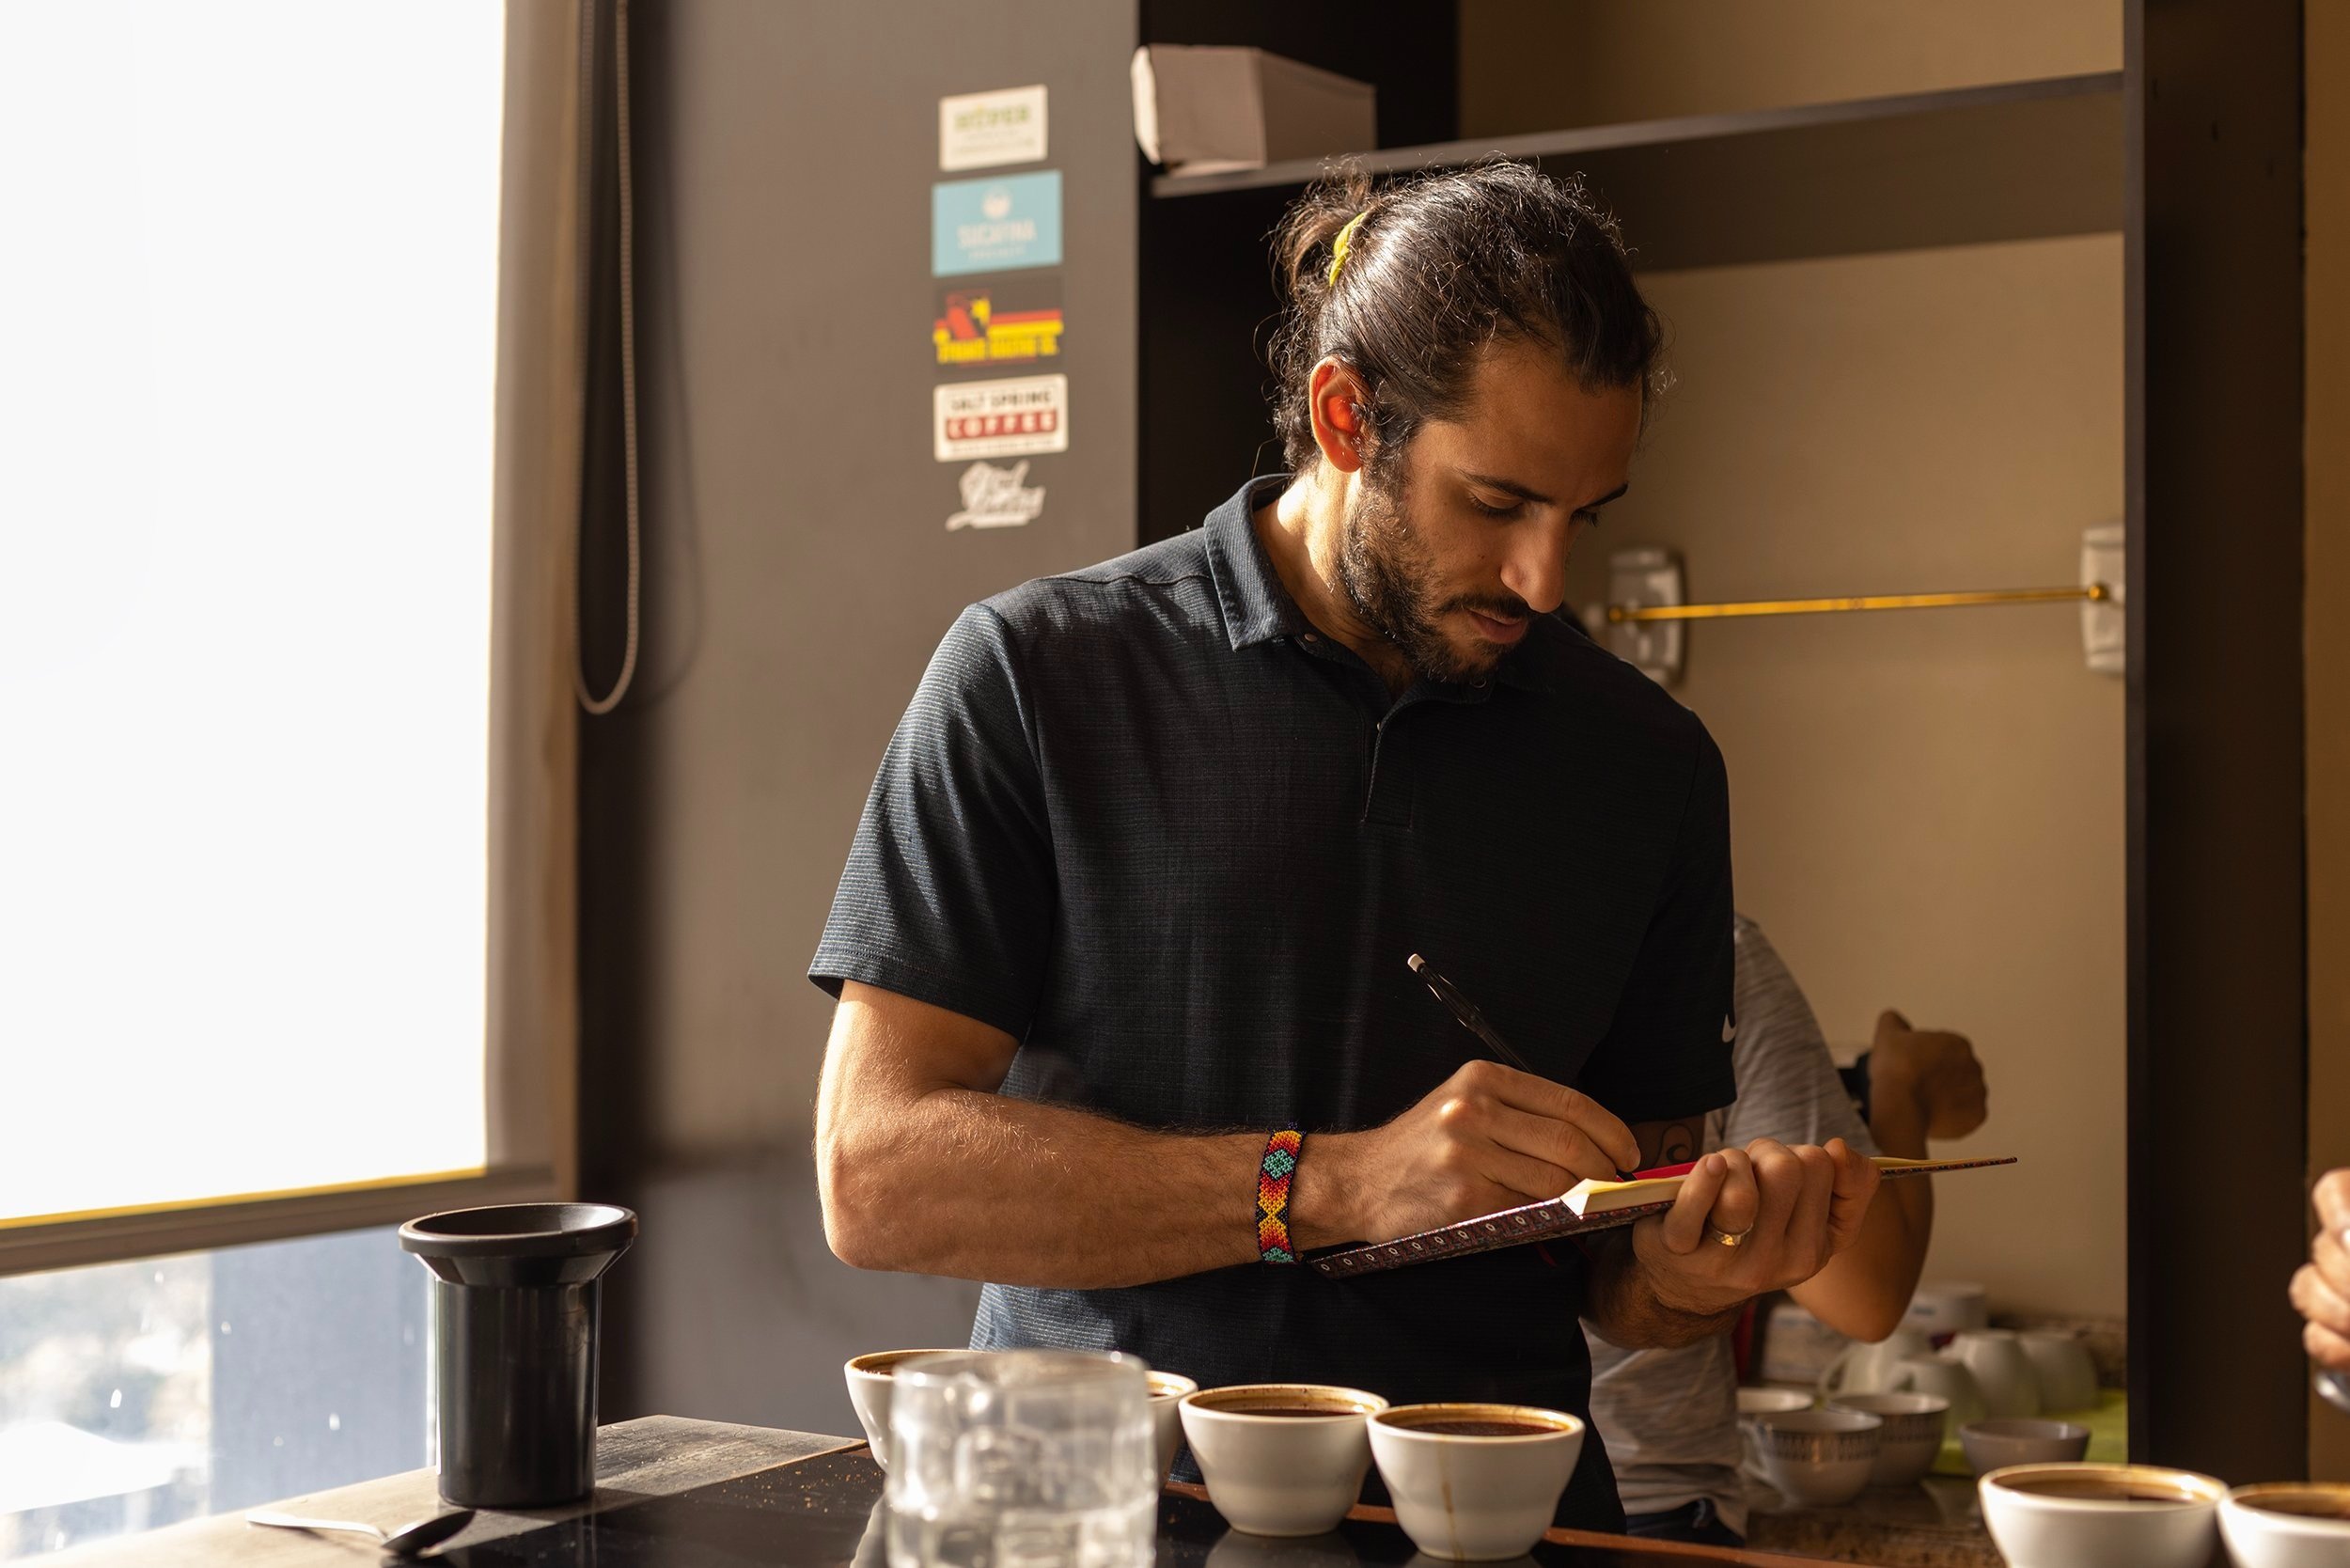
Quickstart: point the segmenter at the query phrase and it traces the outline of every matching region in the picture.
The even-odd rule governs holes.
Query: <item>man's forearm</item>
[[[1622,1349],[1668,1348],[1688,1344],[1726,1332],[1736,1321],[1740,1308],[1707,1314],[1690,1313],[1668,1305],[1658,1297],[1634,1252],[1628,1230],[1603,1232],[1589,1243],[1590,1282],[1585,1315],[1603,1340]]]
[[[1853,1337],[1872,1341],[1885,1338],[1899,1323],[1916,1285],[1931,1238],[1934,1205],[1930,1178],[1915,1177],[1884,1184],[1878,1190],[1857,1240],[1812,1278],[1791,1291],[1796,1301],[1828,1325]],[[1871,1136],[1886,1154],[1920,1159],[1927,1154],[1926,1119],[1915,1097],[1898,1085],[1881,1085],[1872,1103]]]
[[[820,1140],[820,1168],[828,1226],[837,1252],[859,1267],[922,1272],[1000,1283],[1078,1289],[1139,1284],[1256,1261],[1254,1206],[1264,1133],[1193,1135],[1136,1128],[1079,1110],[955,1087],[914,1094],[893,1106],[862,1106],[854,1124]],[[1345,1240],[1336,1181],[1327,1180],[1331,1136],[1308,1140],[1292,1189],[1292,1238],[1301,1247]]]

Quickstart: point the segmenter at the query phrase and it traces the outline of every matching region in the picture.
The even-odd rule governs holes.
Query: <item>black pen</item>
[[[1449,1009],[1457,1021],[1503,1062],[1529,1074],[1541,1075],[1487,1021],[1481,1011],[1416,951],[1407,958],[1408,966]],[[1637,1179],[1634,1173],[1618,1168],[1615,1179],[1623,1183]]]

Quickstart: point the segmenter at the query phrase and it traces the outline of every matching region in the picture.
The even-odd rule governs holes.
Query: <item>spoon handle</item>
[[[244,1516],[247,1524],[283,1528],[354,1533],[365,1535],[380,1541],[384,1539],[384,1531],[376,1526],[359,1522],[324,1520],[263,1510],[248,1512]]]

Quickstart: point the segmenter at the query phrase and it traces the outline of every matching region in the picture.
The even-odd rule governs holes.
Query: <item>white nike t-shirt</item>
[[[1739,1472],[1743,1447],[1736,1424],[1736,1379],[1731,1341],[1726,1334],[1674,1349],[1622,1350],[1606,1343],[1586,1324],[1594,1372],[1590,1412],[1614,1464],[1624,1508],[1630,1513],[1664,1513],[1709,1497],[1727,1526],[1743,1533],[1747,1515]],[[1879,1152],[1841,1081],[1809,1002],[1758,925],[1741,916],[1735,923],[1734,1067],[1738,1091],[1734,1104],[1707,1117],[1704,1150],[1739,1147],[1765,1136],[1788,1144],[1819,1144],[1840,1137],[1866,1156]]]

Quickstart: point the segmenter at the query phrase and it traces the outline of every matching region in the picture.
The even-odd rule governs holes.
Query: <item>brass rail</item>
[[[2107,603],[2115,597],[2107,584],[2095,583],[2085,587],[1838,597],[1797,600],[1773,600],[1704,604],[1642,606],[1608,605],[1606,616],[1610,624],[1943,607],[1961,607],[2013,604],[2073,602]]]

